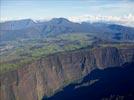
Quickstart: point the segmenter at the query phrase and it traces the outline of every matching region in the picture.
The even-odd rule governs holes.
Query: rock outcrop
[[[0,98],[2,98],[2,100],[39,100],[45,95],[47,96],[52,94],[67,84],[68,84],[83,77],[88,74],[93,70],[97,68],[102,69],[109,67],[113,67],[122,65],[126,62],[133,62],[134,60],[134,47],[125,48],[107,47],[97,47],[92,49],[90,48],[83,49],[74,51],[59,53],[50,55],[46,57],[40,59],[32,63],[13,71],[8,72],[1,75],[0,76]]]

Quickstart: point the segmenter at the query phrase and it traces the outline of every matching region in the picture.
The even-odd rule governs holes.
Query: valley
[[[36,39],[38,38],[32,39],[24,39],[16,41],[12,41],[3,43],[1,43],[1,52],[0,54],[1,58],[0,62],[1,66],[1,73],[10,70],[12,70],[24,64],[28,63],[32,61],[34,61],[42,57],[44,57],[50,54],[66,51],[70,51],[78,49],[87,47],[88,46],[92,46],[92,44],[98,41],[98,39],[94,37],[87,34],[77,33],[73,33],[71,34],[58,35],[55,37],[42,38]]]

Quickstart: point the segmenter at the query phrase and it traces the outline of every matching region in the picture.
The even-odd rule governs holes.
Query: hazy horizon
[[[127,19],[134,18],[134,11],[133,7],[134,5],[134,1],[132,0],[111,0],[113,1],[105,0],[71,0],[48,0],[26,0],[1,0],[1,21],[15,20],[31,18],[29,19],[37,19],[35,20],[42,19],[40,20],[44,19],[49,20],[47,19],[62,17],[74,20],[76,20],[80,19],[85,20],[85,15],[86,17],[86,18],[90,16],[91,21],[92,20],[95,20],[102,17],[112,19],[129,18]],[[92,19],[92,17],[96,17],[96,19]]]

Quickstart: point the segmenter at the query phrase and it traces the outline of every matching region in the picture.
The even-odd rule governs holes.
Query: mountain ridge
[[[110,40],[125,41],[134,41],[134,28],[132,27],[128,27],[120,25],[115,24],[99,23],[87,23],[89,22],[76,23],[72,22],[67,19],[63,18],[53,18],[52,20],[43,22],[35,22],[29,19],[25,20],[7,22],[3,23],[0,24],[0,31],[1,41],[13,40],[20,39],[31,38],[40,37],[55,36],[59,34],[63,34],[68,33],[68,34],[73,33],[88,33],[91,35],[96,36],[99,38]]]

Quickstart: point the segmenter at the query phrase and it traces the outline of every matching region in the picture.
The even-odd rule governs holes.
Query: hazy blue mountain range
[[[134,28],[132,27],[123,26],[115,24],[101,23],[91,23],[87,22],[77,23],[72,22],[67,19],[63,18],[54,18],[48,21],[40,22],[41,21],[36,21],[36,22],[30,19],[27,19],[15,21],[11,21],[0,23],[0,33],[1,41],[14,40],[18,39],[33,38],[40,38],[50,36],[54,36],[59,34],[72,33],[88,33],[91,35],[96,36],[103,39],[113,40],[124,41],[133,41],[134,39]]]

